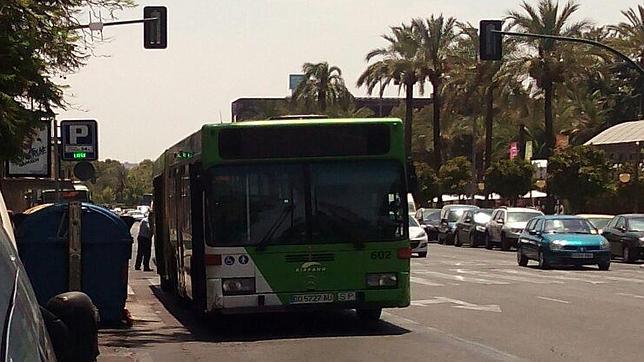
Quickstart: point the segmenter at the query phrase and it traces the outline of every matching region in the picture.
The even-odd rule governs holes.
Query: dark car
[[[540,269],[546,269],[553,265],[598,265],[600,270],[608,270],[610,266],[610,252],[608,242],[603,236],[598,234],[594,226],[586,219],[576,216],[556,216],[541,216],[531,219],[520,234],[517,246],[517,261],[520,266],[527,266],[529,259],[538,260]]]
[[[451,245],[454,240],[454,233],[456,229],[456,224],[465,211],[479,208],[477,206],[471,205],[454,204],[452,205],[447,205],[442,208],[440,216],[441,220],[439,225],[437,238],[439,244]]]
[[[428,237],[428,241],[437,241],[438,230],[440,223],[440,209],[425,208],[421,208],[417,210],[416,215],[415,215],[421,226],[426,232]]]
[[[458,247],[462,246],[463,244],[467,244],[471,247],[476,247],[483,244],[485,240],[486,230],[486,224],[491,220],[492,209],[472,209],[464,212],[460,219],[456,224],[456,227],[454,239],[454,245]]]
[[[628,263],[632,263],[639,259],[644,258],[644,214],[625,214],[615,216],[604,229],[603,235],[608,241],[610,245],[610,249],[612,256],[618,256],[623,257],[624,261]]]

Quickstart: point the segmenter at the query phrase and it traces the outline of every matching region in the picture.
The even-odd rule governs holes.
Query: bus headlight
[[[371,273],[366,276],[367,285],[368,287],[381,288],[389,288],[397,286],[397,273]]]
[[[223,279],[222,283],[223,295],[234,295],[253,294],[255,291],[255,278],[231,278],[229,279]]]

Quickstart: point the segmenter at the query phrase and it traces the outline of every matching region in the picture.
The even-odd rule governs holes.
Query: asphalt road
[[[198,361],[203,360],[258,361],[467,361],[527,360],[548,361],[634,361],[644,359],[644,268],[615,261],[608,272],[598,271],[596,267],[540,271],[533,262],[526,268],[516,266],[515,253],[431,244],[428,258],[412,259],[412,304],[409,308],[385,310],[381,323],[370,329],[359,327],[352,312],[237,316],[216,320],[201,320],[178,301],[160,291],[155,273],[131,272],[128,306],[135,319],[135,327],[128,329],[101,330],[101,361]]]

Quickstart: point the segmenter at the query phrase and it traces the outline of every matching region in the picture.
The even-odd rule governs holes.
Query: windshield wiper
[[[269,242],[272,238],[274,234],[280,227],[289,215],[293,213],[294,209],[294,205],[290,204],[285,205],[281,213],[274,223],[271,226],[267,232],[261,240],[256,245],[256,250],[260,251],[264,250]]]

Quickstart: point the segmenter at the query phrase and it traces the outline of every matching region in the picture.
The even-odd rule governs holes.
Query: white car
[[[426,233],[419,223],[415,218],[410,216],[409,219],[409,231],[410,245],[412,249],[412,253],[417,253],[421,257],[426,257],[428,248],[428,237]]]
[[[145,218],[145,214],[144,214],[140,211],[135,210],[127,213],[126,216],[130,216],[131,217],[136,221],[140,221],[144,219]]]

